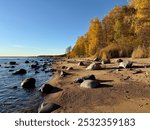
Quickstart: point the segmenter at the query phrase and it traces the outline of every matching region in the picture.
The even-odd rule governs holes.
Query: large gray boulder
[[[99,86],[100,85],[98,81],[94,80],[84,80],[80,85],[80,87],[87,88],[98,88]]]
[[[93,63],[89,65],[86,69],[87,70],[97,70],[101,69],[101,67],[100,63]]]
[[[124,61],[119,64],[119,68],[131,68],[133,64],[133,62],[129,61]]]
[[[96,80],[95,75],[91,74],[93,75],[88,75],[81,78],[76,79],[74,82],[75,83],[81,83],[85,80],[95,80],[95,78]]]
[[[50,113],[58,109],[59,107],[60,109],[60,105],[53,103],[42,103],[38,111],[38,113]]]
[[[48,93],[52,93],[50,92],[55,88],[51,85],[46,83],[47,84],[43,84],[39,90],[40,90],[40,92],[48,94]]]
[[[124,61],[121,59],[117,59],[116,58],[115,63],[120,63]]]
[[[24,69],[20,69],[18,70],[12,74],[16,75],[22,75],[27,73],[28,72]]]
[[[25,88],[34,88],[35,86],[35,82],[37,81],[33,78],[28,78],[24,80],[23,80],[21,84],[22,87]]]
[[[103,59],[101,62],[101,64],[110,64],[111,63],[110,59]]]

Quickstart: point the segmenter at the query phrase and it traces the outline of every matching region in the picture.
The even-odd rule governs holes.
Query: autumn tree
[[[91,56],[95,55],[97,53],[98,49],[103,47],[103,38],[102,27],[101,23],[97,17],[95,19],[91,21],[89,29],[87,35],[89,44],[88,45],[88,54]]]
[[[150,0],[134,0],[134,6],[137,11],[136,19],[135,30],[138,36],[138,38],[141,42],[142,45],[148,47],[146,46],[150,46]]]

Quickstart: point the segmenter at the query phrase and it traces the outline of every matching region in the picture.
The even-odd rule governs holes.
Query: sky
[[[71,45],[73,47],[78,37],[85,34],[88,30],[90,24],[90,20],[97,17],[101,20],[114,6],[119,5],[126,5],[128,0],[0,0],[0,56],[25,56],[46,55],[61,54],[65,53],[66,48]]]

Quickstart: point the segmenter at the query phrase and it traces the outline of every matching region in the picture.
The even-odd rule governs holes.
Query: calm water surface
[[[40,86],[48,80],[50,80],[52,75],[51,72],[47,72],[43,71],[43,64],[45,63],[50,64],[52,60],[51,59],[35,58],[0,58],[0,112],[3,113],[22,112],[37,112],[37,109],[38,107],[41,103],[43,99],[42,95],[40,94],[38,90]],[[21,87],[21,81],[25,79],[25,78],[29,78],[31,77],[36,79],[36,87],[37,88],[28,90]],[[23,75],[12,75],[12,73],[21,68],[25,69],[27,70],[27,74]],[[40,73],[35,73],[36,70],[31,68],[31,66],[33,63],[34,65],[37,61],[40,67],[37,71]],[[14,61],[18,64],[16,65],[10,65],[9,63],[10,61]],[[50,69],[50,65],[47,65],[46,70],[48,70]],[[25,62],[27,59],[29,62],[27,65]]]

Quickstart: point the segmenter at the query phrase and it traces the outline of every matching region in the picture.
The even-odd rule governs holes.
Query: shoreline
[[[62,89],[60,91],[46,95],[43,101],[44,104],[49,104],[54,103],[60,105],[60,108],[52,112],[61,113],[70,113],[103,112],[110,112],[114,113],[119,112],[150,112],[150,84],[149,80],[150,76],[148,74],[146,77],[146,73],[150,73],[150,68],[134,68],[133,70],[127,69],[122,69],[119,71],[113,72],[112,66],[113,68],[119,65],[114,62],[115,58],[111,60],[111,64],[106,64],[102,65],[103,69],[99,70],[86,70],[87,65],[93,61],[92,59],[82,58],[72,59],[68,59],[64,57],[54,57],[54,63],[52,64],[52,68],[57,70],[52,77],[52,79],[48,81],[49,84],[56,87]],[[75,79],[85,76],[89,75],[93,73],[98,81],[99,79],[101,87],[93,89],[81,88],[79,83],[73,83]],[[133,60],[129,58],[127,59],[133,61],[136,66],[146,65],[150,63],[150,59],[135,59]],[[60,73],[62,70],[70,74],[64,77],[60,77]],[[136,69],[141,69],[143,72],[139,74],[135,74],[131,73]],[[73,70],[68,70],[62,69],[62,66],[73,67]],[[82,60],[86,65],[84,66],[80,66],[76,65]]]

